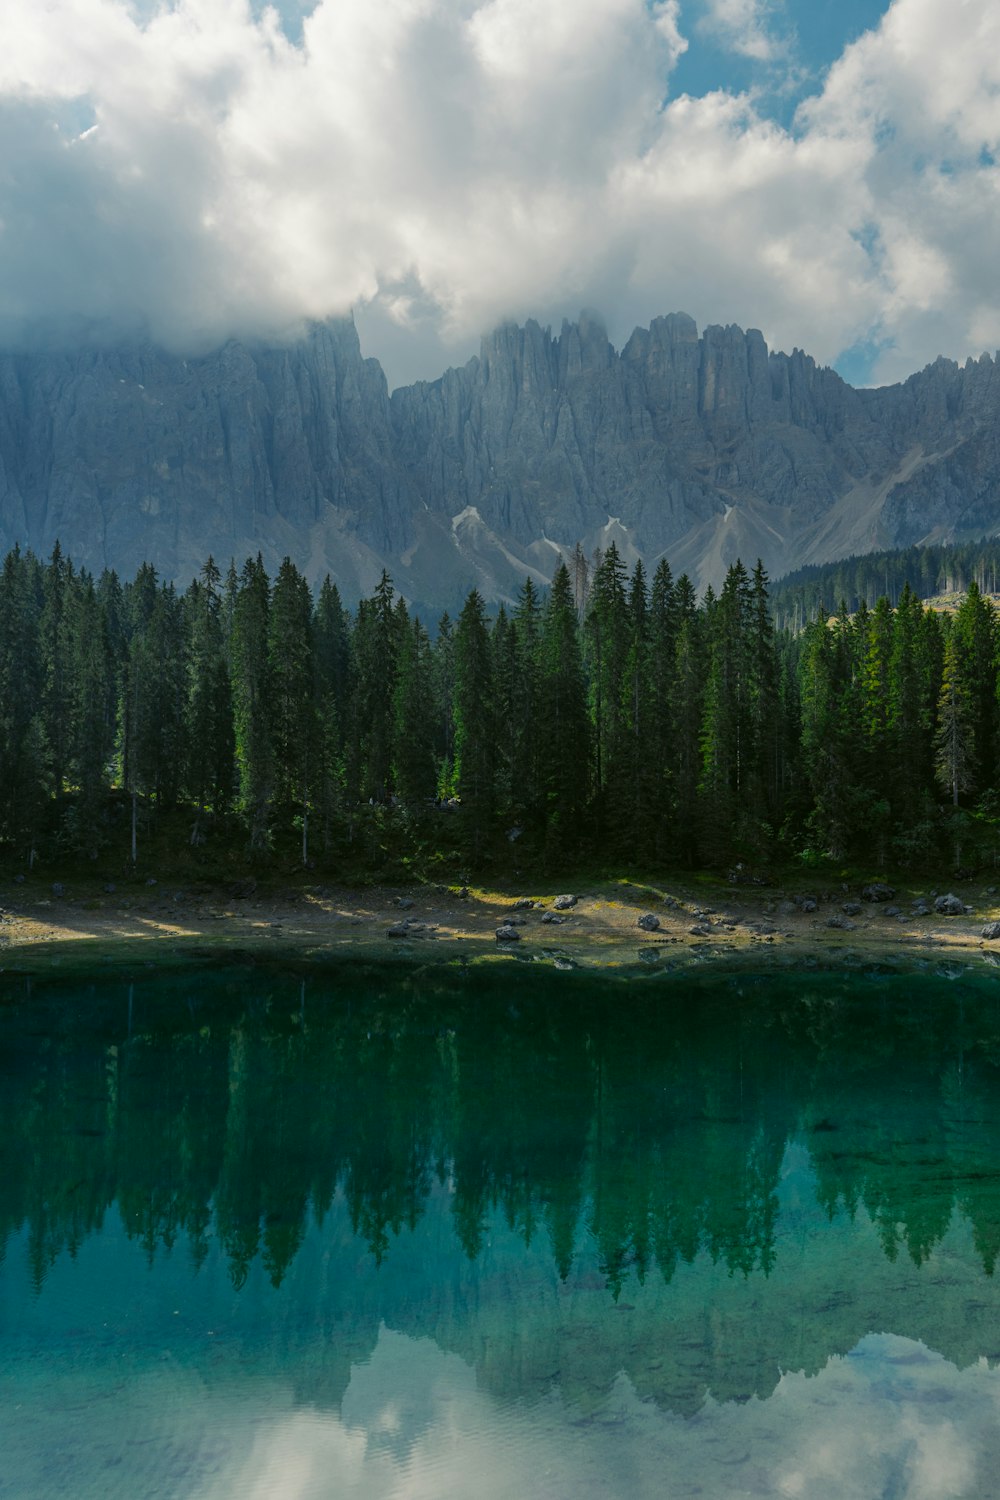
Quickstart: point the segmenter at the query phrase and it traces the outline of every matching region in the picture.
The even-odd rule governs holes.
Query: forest
[[[350,610],[328,578],[316,592],[287,558],[271,579],[259,556],[223,575],[212,559],[182,592],[145,564],[130,582],[77,569],[57,545],[48,562],[14,549],[0,573],[0,850],[13,871],[73,861],[102,871],[137,872],[155,856],[213,876],[246,868],[313,869],[337,878],[460,878],[463,871],[492,870],[500,877],[614,867],[637,871],[859,863],[878,868],[969,870],[997,863],[1000,793],[996,784],[998,632],[995,610],[974,577],[953,613],[930,610],[906,582],[896,600],[816,612],[799,630],[776,629],[765,570],[733,564],[720,591],[698,599],[690,581],[661,560],[650,581],[639,562],[630,574],[614,545],[592,561],[558,566],[547,593],[526,581],[515,604],[491,615],[474,589],[455,618],[442,617],[433,637],[383,575],[373,594]]]

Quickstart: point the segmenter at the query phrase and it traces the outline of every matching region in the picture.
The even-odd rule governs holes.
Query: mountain
[[[214,353],[186,360],[153,347],[0,354],[0,551],[19,543],[47,555],[57,537],[72,558],[94,570],[110,565],[129,575],[148,558],[163,576],[187,582],[210,552],[223,564],[260,550],[271,567],[287,553],[315,580],[329,570],[348,599],[370,591],[385,566],[404,595],[425,609],[452,607],[474,584],[490,599],[514,597],[526,573],[547,583],[559,555],[615,543],[626,558],[653,564],[666,553],[674,570],[716,585],[734,558],[763,559],[771,574],[868,550],[983,535],[1000,529],[1000,363],[986,355],[960,366],[943,358],[899,386],[859,391],[801,352],[771,353],[759,331],[710,325],[700,336],[692,318],[674,313],[636,331],[618,353],[597,321],[585,317],[554,335],[534,322],[497,328],[467,366],[390,393],[379,363],[363,357],[352,321],[314,325],[300,342],[281,348],[230,342]]]

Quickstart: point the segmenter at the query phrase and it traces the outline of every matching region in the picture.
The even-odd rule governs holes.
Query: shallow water
[[[613,979],[513,965],[494,970],[355,965],[306,976],[256,969],[59,985],[8,981],[0,1001],[0,1496],[247,1500],[365,1497],[681,1496],[968,1497],[993,1494],[1000,1460],[1000,1294],[993,1268],[1000,1237],[1000,982],[990,974],[734,972]]]

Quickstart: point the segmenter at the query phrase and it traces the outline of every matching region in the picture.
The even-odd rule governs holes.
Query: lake
[[[329,970],[255,967],[0,983],[0,1493],[25,1500],[261,1500],[645,1496],[978,1497],[995,1492],[1000,1440],[1000,976],[990,969],[713,969],[614,976],[514,962],[476,965],[345,963]]]

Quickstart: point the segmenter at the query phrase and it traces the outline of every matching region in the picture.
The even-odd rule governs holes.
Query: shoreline
[[[676,968],[687,964],[769,956],[786,964],[947,959],[1000,964],[1000,943],[982,939],[983,924],[1000,918],[1000,893],[967,880],[954,889],[973,912],[951,917],[934,912],[932,895],[922,893],[931,913],[914,917],[909,908],[921,893],[902,890],[887,902],[863,902],[854,890],[793,892],[783,889],[689,880],[654,886],[612,880],[560,891],[534,882],[524,890],[417,886],[378,886],[362,890],[317,886],[261,890],[248,880],[227,888],[183,889],[157,884],[96,891],[69,885],[58,895],[45,888],[0,884],[0,975],[36,974],[107,965],[250,959],[328,961],[341,957],[420,960],[509,958],[550,963],[556,967],[619,970]],[[498,942],[496,928],[511,918],[517,937]],[[656,918],[659,928],[646,932],[637,924],[644,915]],[[555,909],[560,894],[577,898],[568,910]]]

